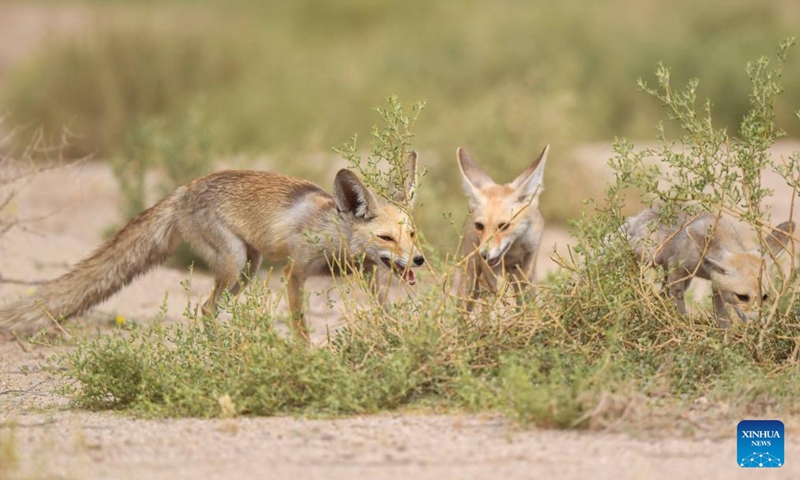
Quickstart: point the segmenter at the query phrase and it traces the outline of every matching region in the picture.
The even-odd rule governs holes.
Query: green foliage
[[[10,72],[0,111],[12,111],[16,123],[42,125],[53,134],[66,127],[77,134],[74,155],[94,154],[101,159],[114,158],[127,147],[125,139],[151,118],[175,118],[199,97],[205,98],[206,117],[215,125],[210,140],[220,152],[268,154],[276,157],[273,169],[287,174],[309,174],[324,186],[330,183],[330,172],[318,163],[297,161],[341,142],[355,132],[366,132],[374,121],[369,109],[391,91],[403,98],[431,99],[416,143],[429,170],[430,194],[420,190],[420,200],[435,206],[436,214],[420,213],[421,231],[437,228],[441,212],[450,212],[459,223],[465,211],[462,192],[453,170],[456,146],[466,146],[500,180],[511,180],[548,142],[553,146],[542,204],[548,221],[564,221],[582,211],[582,198],[601,195],[602,187],[570,157],[571,146],[619,135],[638,138],[651,134],[650,127],[660,115],[659,106],[633,90],[634,79],[648,73],[657,58],[673,66],[673,78],[703,77],[704,95],[715,100],[719,125],[733,129],[748,109],[748,81],[741,68],[741,58],[754,57],[794,30],[800,18],[792,0],[758,2],[739,0],[644,2],[635,0],[538,2],[515,0],[454,2],[346,0],[251,1],[127,2],[94,2],[86,34],[54,39],[33,59]],[[777,118],[794,135],[800,131],[786,109]],[[439,248],[456,243],[455,231],[436,236]],[[800,90],[787,91],[789,104],[798,104]],[[579,195],[560,195],[566,189]]]
[[[500,372],[500,376],[512,410],[521,422],[529,422],[546,427],[571,428],[582,428],[587,427],[603,391],[613,391],[615,384],[602,376],[605,365],[596,366],[576,365],[576,359],[556,352],[551,352],[552,358],[547,359],[528,354],[521,358],[517,357],[505,362]]]
[[[383,122],[383,126],[373,125],[372,130],[373,142],[370,155],[365,161],[358,152],[357,135],[353,136],[349,142],[333,149],[337,153],[347,160],[350,168],[357,172],[364,183],[378,195],[404,209],[408,209],[410,198],[403,202],[399,202],[394,199],[394,192],[403,191],[404,185],[410,180],[408,177],[410,173],[407,169],[407,158],[411,152],[412,128],[424,106],[424,102],[418,102],[412,106],[410,115],[404,114],[402,105],[395,94],[387,98],[387,108],[375,108]],[[424,176],[424,171],[420,173],[414,172],[417,176]],[[381,166],[387,165],[388,169]]]
[[[111,160],[112,169],[120,186],[122,206],[122,210],[126,219],[132,218],[150,205],[152,201],[148,194],[156,193],[159,198],[194,179],[211,172],[213,168],[214,150],[209,140],[211,132],[203,112],[201,104],[193,104],[176,119],[157,118],[153,117],[139,124],[135,128],[126,138],[123,151]],[[160,185],[156,192],[152,191],[152,182],[148,175],[156,174],[161,177]]]
[[[198,319],[190,313],[186,324],[119,331],[96,340],[86,340],[55,362],[63,376],[76,381],[75,399],[81,407],[126,409],[150,415],[183,416],[224,416],[232,403],[235,413],[252,415],[297,414],[354,414],[421,405],[467,410],[496,410],[508,413],[521,421],[562,428],[597,428],[625,422],[638,405],[654,411],[689,408],[697,400],[727,407],[715,412],[738,420],[744,414],[796,415],[799,386],[797,369],[800,341],[797,320],[798,275],[783,273],[773,303],[766,302],[759,321],[720,328],[709,311],[682,316],[653,280],[661,275],[637,265],[620,229],[626,192],[633,186],[645,203],[658,202],[665,219],[682,209],[731,214],[757,228],[764,225],[760,173],[766,169],[780,170],[790,184],[799,177],[796,168],[779,167],[767,150],[781,133],[774,120],[778,95],[783,89],[780,76],[791,41],[782,44],[777,61],[761,58],[749,64],[751,80],[750,108],[735,135],[713,123],[709,103],[696,112],[697,80],[677,92],[671,86],[669,69],[658,67],[658,87],[641,86],[663,104],[682,132],[673,143],[666,127],[659,127],[662,146],[640,151],[623,139],[614,144],[616,181],[607,187],[607,201],[574,222],[577,243],[569,258],[560,259],[564,269],[519,305],[499,295],[471,313],[460,310],[458,299],[447,293],[460,264],[447,258],[438,264],[434,281],[420,288],[413,298],[384,310],[371,303],[358,305],[350,288],[368,288],[363,277],[342,285],[346,326],[331,335],[324,347],[309,349],[276,331],[270,294],[258,282],[237,301],[224,306],[231,320]],[[389,108],[380,110],[386,125],[375,129],[372,155],[363,170],[370,182],[390,182],[377,166],[381,162],[399,165],[409,147],[412,115],[406,115],[395,98],[389,98]],[[353,146],[340,149],[352,161],[360,161]]]
[[[68,153],[77,156],[96,154],[106,159],[121,151],[127,137],[152,117],[175,115],[207,91],[215,91],[239,77],[245,66],[242,58],[228,54],[231,45],[224,36],[209,37],[203,27],[191,28],[193,22],[187,21],[178,29],[143,16],[106,15],[85,35],[55,44],[42,50],[41,56],[18,71],[13,76],[3,107],[13,113],[16,121],[44,127],[50,134],[57,133],[66,127],[75,134]],[[238,45],[239,51],[244,52],[244,46]],[[186,21],[194,18],[189,14]]]
[[[209,139],[212,135],[212,130],[204,114],[202,101],[191,105],[176,118],[152,117],[135,126],[134,130],[125,138],[124,149],[109,161],[120,188],[121,211],[126,222],[150,206],[157,200],[192,180],[212,172],[215,150]],[[186,245],[181,245],[172,260],[175,265],[205,267],[203,260],[192,252]],[[161,178],[158,187],[153,189],[153,176]],[[109,231],[115,231],[120,227],[111,227]]]

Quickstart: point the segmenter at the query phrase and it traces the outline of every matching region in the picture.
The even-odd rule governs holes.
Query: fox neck
[[[375,262],[365,256],[365,247],[354,241],[353,226],[351,222],[341,218],[335,208],[330,208],[325,214],[318,217],[318,221],[310,228],[320,240],[313,243],[324,260],[325,264],[319,267],[327,273],[338,276],[351,274],[355,271],[367,271],[376,266]]]

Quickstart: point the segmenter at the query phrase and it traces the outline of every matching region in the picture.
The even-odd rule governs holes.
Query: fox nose
[[[485,261],[487,259],[488,255],[488,251],[482,251],[481,250],[480,255]]]
[[[425,260],[424,260],[423,256],[419,255],[413,258],[413,263],[417,266],[421,266],[423,265]]]

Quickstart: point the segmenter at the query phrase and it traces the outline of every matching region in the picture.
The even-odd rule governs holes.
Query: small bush
[[[363,277],[343,284],[347,326],[330,337],[326,347],[308,349],[276,332],[270,294],[259,284],[226,306],[231,321],[213,321],[190,316],[186,324],[120,331],[96,340],[84,340],[75,350],[56,360],[66,378],[75,380],[74,400],[87,408],[121,408],[153,415],[180,416],[221,416],[234,405],[236,413],[259,415],[293,413],[330,415],[373,412],[413,405],[434,405],[440,408],[505,411],[524,422],[563,428],[594,428],[624,424],[638,403],[652,412],[680,411],[705,404],[712,413],[740,418],[741,413],[797,414],[797,365],[800,340],[796,318],[798,287],[796,274],[783,275],[775,304],[764,307],[760,321],[721,329],[708,311],[681,316],[652,279],[655,275],[637,265],[620,229],[626,192],[633,186],[645,204],[658,201],[665,216],[679,209],[730,213],[758,228],[763,222],[762,200],[770,193],[760,185],[760,172],[775,167],[794,186],[798,173],[797,153],[783,166],[770,157],[768,148],[782,133],[775,123],[774,109],[781,90],[782,66],[792,42],[783,43],[777,62],[763,57],[747,65],[751,83],[750,107],[736,135],[714,125],[709,102],[696,111],[696,80],[680,91],[672,88],[669,69],[657,69],[657,87],[640,86],[659,100],[683,132],[674,143],[660,127],[662,146],[638,151],[624,139],[614,144],[616,181],[607,187],[607,201],[573,223],[577,240],[571,256],[560,261],[564,267],[519,307],[498,296],[477,313],[466,314],[448,292],[461,263],[448,257],[435,259],[429,272],[433,280],[412,298],[385,311],[372,300],[357,306],[350,289],[367,289]],[[408,130],[416,115],[406,115],[394,98],[381,112],[386,126],[375,129],[372,154],[362,166],[365,179],[389,189],[402,179],[371,169],[378,162],[387,162],[389,172],[403,161],[412,137]],[[354,162],[362,162],[352,146],[340,150]],[[734,408],[714,410],[721,403]]]

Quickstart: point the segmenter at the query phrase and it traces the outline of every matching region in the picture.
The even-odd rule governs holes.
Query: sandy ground
[[[195,479],[415,478],[419,480],[452,478],[650,479],[701,478],[705,479],[800,478],[800,443],[794,440],[800,429],[788,423],[787,464],[779,470],[753,472],[737,467],[733,424],[690,436],[678,429],[648,436],[600,432],[568,432],[519,428],[508,420],[491,416],[398,414],[329,420],[294,418],[244,418],[225,420],[194,420],[149,421],[133,419],[108,412],[97,413],[74,410],[56,390],[58,382],[42,371],[43,362],[60,349],[0,340],[0,478],[97,479]],[[29,281],[56,277],[102,242],[104,230],[117,222],[117,184],[106,167],[89,163],[39,176],[2,214],[40,218],[0,239],[0,275]],[[118,314],[147,321],[155,316],[167,292],[168,321],[176,321],[187,303],[207,294],[211,284],[209,277],[195,273],[188,293],[181,285],[188,273],[166,268],[157,268],[77,322],[86,331],[107,324]],[[0,7],[0,89],[6,72],[42,42],[54,36],[79,33],[90,17],[78,7],[4,2]],[[340,307],[328,308],[322,297],[311,295],[310,319],[318,340],[327,326],[336,326],[341,316]],[[548,258],[554,245],[562,252],[571,239],[562,228],[547,228],[539,263],[539,276],[556,267]],[[588,145],[574,151],[583,164],[600,172],[611,150],[605,145]],[[779,222],[789,217],[791,190],[779,189],[772,216]],[[0,305],[26,294],[32,287],[0,284]],[[309,284],[310,291],[325,291],[331,285],[323,280]],[[20,458],[17,469],[7,463],[12,450]],[[782,144],[775,151],[784,155],[798,145]],[[276,277],[270,284],[280,291],[281,285]]]
[[[56,349],[11,341],[0,343],[0,443],[11,431],[21,462],[17,475],[26,478],[365,478],[480,478],[651,479],[670,478],[752,478],[754,474],[735,465],[735,426],[689,438],[679,431],[641,438],[624,434],[519,429],[507,419],[464,415],[447,416],[399,414],[330,420],[310,420],[299,418],[249,418],[226,420],[192,420],[150,421],[132,419],[112,413],[91,413],[68,408],[67,399],[56,392],[57,382],[41,371],[41,365]],[[0,239],[0,274],[26,280],[48,279],[58,275],[101,243],[104,230],[117,221],[117,187],[107,167],[93,162],[39,175],[4,213],[40,218]],[[107,324],[118,314],[147,321],[155,316],[167,291],[168,321],[178,320],[185,305],[205,295],[211,284],[209,277],[195,272],[189,292],[181,286],[187,272],[158,267],[94,310],[88,319],[78,320],[85,330]],[[330,309],[323,297],[311,295],[310,319],[318,340],[327,326],[336,326],[341,316],[340,303]],[[800,470],[800,442],[787,441],[787,465],[777,471],[759,471],[758,478],[799,478]],[[549,227],[540,257],[541,275],[555,267],[548,257],[554,244],[562,248],[571,240],[562,228]],[[27,293],[32,287],[0,284],[0,305]],[[577,156],[594,165],[606,154],[603,146],[576,151]],[[311,291],[325,291],[330,285],[324,278],[309,285]],[[275,277],[270,284],[280,292],[281,284]]]

